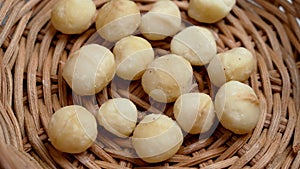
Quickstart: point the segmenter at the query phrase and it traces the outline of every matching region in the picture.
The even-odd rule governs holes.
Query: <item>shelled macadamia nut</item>
[[[113,42],[117,41],[124,37],[125,37],[134,33],[140,24],[141,20],[141,16],[140,11],[138,7],[135,3],[135,2],[128,0],[111,0],[102,6],[98,12],[98,15],[96,21],[96,27],[99,34],[106,40]]]
[[[122,39],[116,43],[113,52],[115,56],[117,68],[116,73],[118,76],[126,80],[137,80],[141,78],[144,72],[147,67],[154,59],[154,52],[150,43],[144,39],[140,37],[134,36],[129,36]]]
[[[249,50],[243,47],[237,47],[222,53],[217,54],[210,63],[207,69],[211,82],[215,85],[218,86],[224,85],[223,84],[228,81],[234,80],[242,82],[246,81],[250,76],[254,70],[256,65],[256,59]]]
[[[168,54],[155,59],[148,67],[142,77],[142,86],[144,90],[150,97],[159,102],[167,103],[175,101],[180,95],[186,93],[190,91],[192,85],[193,75],[193,70],[191,64],[186,60],[182,57],[174,54]]]
[[[182,95],[176,100],[176,101],[174,105],[174,115],[177,122],[183,130],[189,133],[193,134],[197,134],[206,132],[210,129],[214,122],[215,115],[214,110],[214,106],[212,101],[209,95],[202,93],[187,93]]]
[[[214,23],[224,18],[231,10],[235,4],[236,2],[236,0],[190,0],[190,2],[188,10],[188,15],[192,18],[200,22],[207,23]]]
[[[169,36],[173,36],[174,35],[180,30],[181,22],[181,18],[180,11],[176,4],[173,2],[169,0],[162,0],[155,2],[151,10],[142,16],[141,24],[139,28],[141,32],[147,39],[152,40],[161,40]]]
[[[95,117],[87,110],[83,106],[73,105],[71,106],[67,106],[60,109],[53,114],[50,120],[48,128],[48,133],[49,139],[53,146],[60,151],[68,153],[81,153],[87,149],[93,144],[96,139],[97,133],[97,123]]]
[[[97,115],[97,120],[99,124],[105,128],[105,129],[119,137],[123,137],[124,138],[129,136],[133,131],[136,125],[137,121],[137,109],[135,105],[129,99],[121,98],[114,98],[116,99],[111,99],[101,105]]]
[[[89,28],[93,21],[96,11],[96,7],[93,1],[91,0],[59,0],[54,7],[51,13],[51,21],[53,25],[55,28],[63,33],[68,34],[79,34],[83,32]]]
[[[154,163],[163,161],[168,159],[176,153],[180,147],[183,141],[183,135],[181,130],[177,123],[166,115],[156,114],[151,114],[146,116],[145,116],[143,120],[139,123],[134,131],[132,139],[133,146],[137,153],[140,158],[149,163]]]
[[[251,87],[243,83],[236,81],[229,81],[222,86],[218,91],[215,98],[215,108],[217,116],[223,126],[227,129],[237,134],[243,134],[250,133],[255,127],[258,121],[260,114],[260,110],[259,101],[256,95]]]
[[[206,28],[197,26],[191,26],[184,29],[173,37],[170,47],[172,53],[182,56],[188,60],[192,65],[201,66],[209,63],[212,58],[216,55],[217,51],[216,42],[214,37],[210,30]]]
[[[93,95],[101,91],[111,81],[114,76],[115,72],[115,64],[114,55],[106,48],[100,45],[96,44],[90,44],[80,48],[80,49],[72,54],[71,55],[66,62],[63,68],[63,76],[66,81],[75,93],[79,95]]]

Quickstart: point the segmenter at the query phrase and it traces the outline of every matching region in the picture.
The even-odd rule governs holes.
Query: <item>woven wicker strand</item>
[[[164,113],[172,117],[172,106],[167,106],[166,110],[162,110],[159,104],[154,107],[148,102],[148,97],[143,90],[139,81],[132,82],[128,90],[122,89],[122,83],[113,83],[107,87],[93,98],[73,95],[69,87],[62,77],[62,68],[69,55],[84,45],[95,32],[95,25],[91,26],[89,30],[79,35],[65,35],[55,30],[51,24],[50,19],[51,9],[57,0],[44,1],[40,0],[0,0],[0,69],[0,168],[114,168],[127,169],[131,168],[144,169],[218,169],[223,168],[238,169],[243,168],[296,169],[300,168],[300,28],[299,20],[300,16],[300,0],[237,0],[237,4],[226,18],[214,24],[202,24],[188,17],[187,12],[189,4],[188,0],[174,0],[181,11],[182,18],[195,25],[206,26],[214,31],[219,53],[235,47],[243,46],[249,49],[256,57],[258,61],[256,69],[247,82],[254,90],[259,98],[262,113],[258,123],[253,133],[246,135],[236,135],[219,125],[211,136],[204,137],[199,139],[199,135],[187,135],[181,148],[172,158],[164,162],[150,165],[135,157],[130,140],[126,140],[119,138],[111,138],[104,134],[99,134],[97,143],[91,146],[87,151],[80,154],[69,154],[60,152],[54,148],[48,140],[47,127],[52,114],[61,107],[73,104],[81,104],[94,114],[100,105],[110,98],[121,97],[128,97],[141,109],[156,113]],[[214,95],[204,68],[195,68],[194,73],[199,91]],[[134,0],[142,12],[148,12],[156,0]],[[169,47],[167,42],[152,42],[158,53],[166,53]],[[98,9],[108,0],[94,0]],[[139,119],[146,115],[140,112]]]

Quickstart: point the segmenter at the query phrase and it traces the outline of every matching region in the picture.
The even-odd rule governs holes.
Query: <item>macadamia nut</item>
[[[102,104],[97,115],[97,119],[99,124],[105,128],[105,129],[114,134],[117,136],[122,137],[124,138],[129,136],[133,131],[136,125],[137,119],[137,109],[135,105],[128,99],[122,98],[114,98],[116,99],[111,99],[106,102]]]
[[[210,63],[207,69],[211,82],[215,85],[218,86],[224,85],[223,84],[228,81],[234,80],[242,82],[246,81],[250,76],[254,70],[256,65],[256,58],[252,55],[250,51],[243,47],[237,47],[222,53],[217,54],[217,55]]]
[[[136,80],[141,78],[144,72],[147,67],[154,59],[154,52],[150,43],[144,39],[136,36],[129,36],[124,38],[117,42],[113,50],[116,59],[117,69],[116,74],[120,77],[126,80]]]
[[[151,10],[142,16],[141,24],[139,28],[141,32],[147,39],[152,40],[161,40],[169,36],[173,36],[174,35],[180,30],[181,22],[181,18],[180,11],[176,4],[173,2],[169,0],[162,0],[155,2]]]
[[[60,109],[53,114],[49,123],[48,129],[48,133],[49,139],[54,147],[60,151],[68,153],[81,153],[87,149],[93,144],[96,139],[97,133],[97,123],[95,117],[87,110],[83,107],[76,105],[71,106],[67,106]]]
[[[111,81],[114,76],[115,72],[115,66],[114,55],[106,48],[102,46],[95,44],[90,44],[80,48],[80,49],[72,54],[68,59],[65,64],[63,68],[63,76],[66,81],[75,93],[79,95],[93,95],[101,91]]]
[[[213,125],[215,116],[213,103],[209,95],[202,93],[188,93],[181,95],[176,101],[174,105],[174,115],[176,119],[177,122],[183,130],[189,133],[193,134],[197,134],[207,132],[211,127]]]
[[[260,114],[260,110],[259,101],[256,95],[251,87],[247,85],[237,81],[229,81],[222,86],[218,91],[215,98],[215,108],[217,116],[224,127],[229,130],[237,134],[243,134],[250,133],[255,127],[258,121]]]
[[[236,2],[236,0],[190,0],[190,2],[188,10],[188,15],[192,18],[200,22],[209,23],[214,23],[224,18],[231,10],[235,4]]]
[[[207,28],[196,26],[191,26],[186,28],[173,37],[170,47],[172,53],[182,56],[185,58],[193,65],[201,66],[206,64],[209,63],[212,58],[216,55],[217,51],[216,42],[212,33]]]
[[[168,159],[176,153],[180,147],[183,141],[183,136],[182,132],[180,128],[174,120],[165,115],[157,114],[152,114],[145,116],[143,120],[139,123],[134,131],[132,139],[133,146],[137,153],[140,158],[147,162],[152,163],[160,162]]]
[[[96,11],[96,7],[93,1],[91,0],[59,0],[55,6],[54,7],[51,14],[51,21],[53,25],[55,28],[63,33],[68,34],[79,34],[83,32],[89,28],[93,21]]]
[[[182,57],[174,54],[168,54],[155,59],[148,67],[142,77],[142,85],[145,92],[151,97],[155,100],[159,102],[172,102],[176,100],[181,94],[187,93],[191,89],[193,77],[193,70],[191,64],[186,60]]]
[[[112,42],[117,41],[124,37],[125,37],[134,33],[140,24],[141,20],[140,10],[139,9],[135,2],[128,0],[111,0],[102,6],[99,11],[98,14],[96,21],[96,27],[99,34],[105,39]]]

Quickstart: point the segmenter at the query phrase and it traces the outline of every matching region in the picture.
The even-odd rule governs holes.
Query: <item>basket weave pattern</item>
[[[300,0],[257,0],[253,1],[237,0],[237,4],[226,18],[216,24],[200,24],[187,16],[188,0],[174,1],[181,10],[182,18],[196,25],[206,26],[213,30],[217,39],[218,53],[236,47],[244,46],[252,52],[258,60],[256,69],[248,81],[258,96],[260,101],[262,114],[253,133],[246,135],[236,135],[218,125],[212,136],[200,138],[196,135],[187,135],[183,145],[176,155],[167,161],[162,163],[150,165],[137,158],[130,158],[132,146],[128,140],[114,139],[99,135],[100,142],[94,145],[85,152],[80,154],[70,154],[62,153],[53,148],[47,137],[47,126],[51,116],[55,111],[64,106],[74,104],[81,104],[94,113],[101,104],[109,98],[129,96],[132,101],[142,109],[149,109],[148,97],[143,91],[139,81],[133,82],[128,90],[124,90],[117,84],[111,84],[100,93],[96,95],[96,100],[86,97],[73,96],[71,91],[62,77],[62,69],[69,54],[80,48],[96,30],[94,25],[81,35],[65,35],[55,30],[51,24],[50,19],[51,9],[57,0],[44,1],[40,0],[0,0],[0,64],[0,168],[125,168],[168,168],[172,169],[189,168],[204,168],[208,169],[231,168],[300,168],[300,77],[299,73],[300,65],[300,27],[296,20],[300,18]],[[197,68],[194,73],[200,91],[213,95],[205,69]],[[155,0],[135,0],[142,12],[148,11]],[[157,48],[168,49],[170,45],[166,42],[152,43]],[[107,0],[93,0],[99,9]],[[168,105],[165,114],[172,116],[172,107]],[[157,109],[150,109],[153,113],[161,111]]]

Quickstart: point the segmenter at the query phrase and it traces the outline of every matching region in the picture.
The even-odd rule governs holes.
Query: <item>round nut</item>
[[[127,138],[133,131],[136,125],[137,119],[137,109],[135,105],[129,100],[124,98],[114,98],[116,99],[111,99],[106,102],[103,104],[101,106],[96,117],[98,121],[99,124],[105,128],[105,129],[119,137]]]
[[[138,7],[133,1],[127,0],[111,0],[102,6],[98,12],[98,15],[96,21],[96,25],[97,31],[100,35],[102,37],[106,40],[113,42],[117,41],[125,37],[134,33],[140,24],[141,20],[141,18],[140,11]]]
[[[93,95],[101,91],[111,81],[114,76],[115,72],[115,66],[114,55],[106,48],[102,46],[95,44],[90,44],[80,48],[80,49],[72,54],[68,59],[65,64],[63,68],[63,76],[66,81],[75,93],[79,95]]]
[[[133,146],[137,153],[140,158],[149,163],[155,163],[163,161],[168,159],[176,153],[180,147],[183,141],[183,136],[182,132],[180,128],[174,120],[165,115],[155,114],[152,114],[145,116],[143,120],[139,123],[134,131],[132,139]]]
[[[184,29],[176,35],[173,38],[171,42],[170,48],[172,53],[182,56],[189,61],[192,65],[201,66],[206,64],[210,62],[212,58],[216,55],[217,51],[216,42],[214,37],[210,30],[206,28],[197,26],[191,26]]]
[[[116,43],[113,52],[115,56],[116,60],[117,67],[116,74],[120,77],[126,80],[137,80],[141,78],[148,65],[154,60],[154,52],[150,43],[144,39],[136,36],[129,36],[122,39]]]
[[[256,59],[251,53],[249,50],[243,47],[237,47],[222,53],[217,54],[210,63],[207,69],[210,79],[213,84],[217,86],[220,86],[229,81],[234,80],[242,82],[246,81],[250,76],[254,70],[256,65]]]
[[[183,130],[189,133],[193,134],[197,134],[207,132],[212,126],[214,122],[215,115],[214,110],[214,106],[212,101],[209,95],[202,93],[187,93],[182,95],[176,100],[176,101],[174,105],[174,115],[177,122]]]
[[[236,0],[190,0],[190,2],[188,10],[188,15],[192,18],[200,22],[209,23],[214,23],[224,18],[231,10],[235,4],[236,2]]]
[[[54,147],[60,151],[68,153],[81,153],[87,149],[93,144],[96,139],[97,135],[97,123],[95,118],[89,111],[82,107],[77,105],[67,106],[60,109],[53,114],[49,123],[48,129],[48,133],[49,139]]]
[[[91,0],[59,0],[54,7],[51,13],[51,21],[54,27],[58,30],[65,34],[79,34],[83,32],[89,28],[93,21],[96,11],[96,7],[93,1]]]
[[[180,30],[181,22],[181,18],[180,11],[177,5],[173,2],[169,0],[164,0],[160,1],[157,1],[153,6],[150,11],[143,15],[142,18],[140,28],[139,28],[141,32],[147,39],[152,40],[161,40],[169,36],[173,36],[174,35]]]
[[[193,77],[193,71],[192,67],[189,62],[182,57],[174,54],[168,54],[155,59],[148,67],[142,77],[142,86],[145,92],[151,97],[155,100],[159,102],[167,103],[175,101],[181,94],[186,93],[191,89]]]
[[[251,87],[247,85],[237,81],[229,81],[222,86],[218,91],[215,98],[215,110],[218,118],[223,126],[227,129],[237,134],[243,134],[250,133],[255,127],[258,121],[260,114],[260,110],[259,101],[256,95]]]

